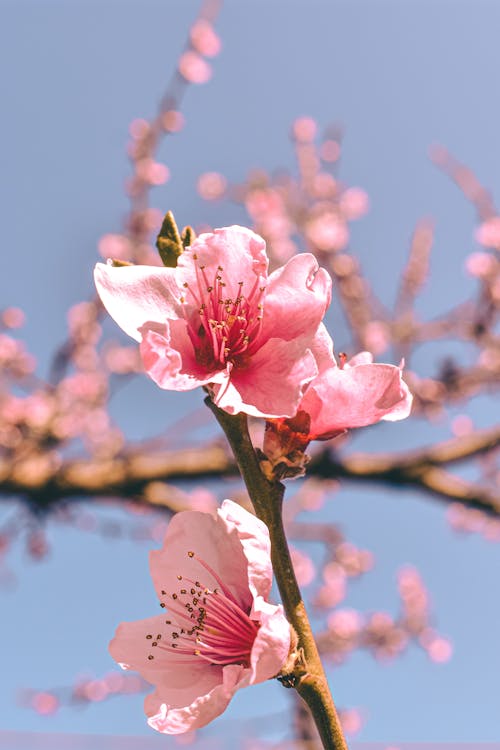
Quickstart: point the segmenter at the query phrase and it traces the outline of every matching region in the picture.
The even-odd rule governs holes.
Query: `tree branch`
[[[61,500],[88,497],[118,497],[137,500],[145,504],[170,506],[167,494],[160,501],[147,489],[153,482],[171,482],[180,480],[199,481],[211,478],[238,477],[236,462],[220,443],[198,448],[169,451],[142,445],[113,458],[62,459],[55,453],[39,454],[14,461],[0,458],[0,496],[21,496],[40,509],[49,508]],[[489,453],[500,445],[500,426],[479,431],[409,452],[365,453],[340,454],[335,451],[333,443],[314,456],[308,466],[308,476],[329,479],[343,479],[353,482],[365,482],[397,487],[414,487],[446,502],[458,502],[469,508],[479,509],[491,516],[500,517],[500,492],[481,484],[464,480],[444,469],[450,465]]]

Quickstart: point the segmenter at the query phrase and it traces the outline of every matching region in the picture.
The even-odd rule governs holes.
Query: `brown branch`
[[[48,508],[63,499],[115,497],[137,500],[145,504],[170,506],[168,492],[158,495],[147,490],[155,482],[172,482],[178,480],[201,481],[208,478],[238,477],[236,463],[219,443],[198,448],[170,451],[140,446],[114,458],[58,459],[56,454],[44,454],[15,461],[0,458],[0,495],[10,497],[14,495],[24,497],[39,509]],[[493,516],[500,516],[500,493],[479,483],[466,481],[444,470],[450,465],[490,452],[500,445],[500,426],[479,431],[430,446],[407,452],[337,454],[330,445],[314,456],[308,466],[308,476],[333,479],[342,478],[352,482],[365,482],[397,487],[414,487],[447,502],[458,502],[467,507],[479,509]]]

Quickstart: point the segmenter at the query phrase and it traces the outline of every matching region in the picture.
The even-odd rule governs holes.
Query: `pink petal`
[[[196,675],[192,675],[192,697],[183,691],[179,691],[179,695],[174,698],[174,704],[171,697],[173,691],[170,687],[166,693],[163,685],[159,685],[154,693],[145,698],[145,712],[149,716],[148,723],[151,727],[160,732],[170,734],[178,734],[204,726],[221,714],[227,706],[236,690],[249,680],[245,673],[250,672],[239,665],[231,665],[223,667],[222,674],[217,683],[210,687],[210,665],[207,664],[206,679],[201,682],[197,681]]]
[[[310,386],[300,406],[305,411],[311,416],[311,434],[323,438],[340,430],[370,425],[383,419],[393,421],[407,417],[411,409],[412,398],[407,386],[401,378],[401,371],[399,367],[385,364],[364,364],[344,369],[331,368],[320,375]]]
[[[195,359],[193,347],[187,333],[185,321],[179,320],[174,320],[161,325],[157,324],[153,326],[147,324],[141,327],[140,331],[143,337],[140,346],[141,355],[146,372],[159,387],[166,389],[185,391],[190,390],[222,378],[224,374],[206,372],[198,364]]]
[[[169,523],[162,549],[150,552],[150,569],[155,588],[160,599],[167,607],[171,604],[170,593],[177,590],[179,584],[178,575],[200,581],[203,585],[212,589],[220,586],[220,581],[212,576],[196,558],[202,559],[223,580],[224,584],[238,601],[242,609],[248,610],[252,601],[252,596],[248,587],[248,561],[244,554],[237,529],[228,530],[225,520],[219,514],[215,517],[210,514],[196,511],[187,511],[175,515]],[[195,557],[189,557],[188,552],[195,552]]]
[[[346,369],[364,364],[369,364],[373,363],[373,356],[370,352],[366,351],[362,351],[354,356],[344,365],[344,369]]]
[[[213,233],[201,234],[195,241],[179,258],[177,270],[181,283],[187,283],[191,289],[196,290],[200,277],[196,272],[196,266],[204,268],[205,277],[211,284],[221,268],[224,281],[226,285],[227,297],[237,298],[241,292],[238,281],[245,281],[245,292],[248,294],[257,278],[262,275],[264,287],[267,274],[268,260],[265,250],[265,242],[261,237],[245,227],[237,226],[232,226],[225,228],[215,229]],[[198,263],[193,262],[195,255]]]
[[[259,616],[260,627],[252,649],[251,657],[252,675],[250,680],[251,684],[259,683],[276,676],[280,671],[289,655],[290,645],[290,626],[284,615],[282,605],[271,605],[258,596],[254,604],[253,614]]]
[[[156,683],[158,673],[167,675],[167,673],[174,674],[179,665],[172,664],[172,655],[167,652],[158,648],[154,649],[155,658],[149,661],[148,657],[154,652],[151,646],[154,636],[165,633],[165,615],[159,615],[145,619],[129,622],[122,622],[118,627],[114,637],[109,646],[109,651],[112,657],[116,661],[125,669],[132,669],[139,672],[151,682]],[[145,638],[148,634],[153,635],[151,639]]]
[[[315,377],[318,371],[313,355],[306,347],[311,338],[307,335],[291,341],[271,339],[254,354],[246,368],[233,369],[231,380],[233,388],[227,388],[224,392],[220,386],[214,387],[215,401],[219,407],[232,414],[242,411],[253,416],[271,418],[294,416],[306,385]]]
[[[116,267],[98,263],[94,272],[95,283],[100,297],[109,314],[126,333],[137,341],[141,340],[140,328],[147,322],[159,323],[163,324],[169,318],[179,317],[181,313],[179,301],[180,293],[175,276],[175,269],[144,266],[132,266]]]
[[[236,530],[245,556],[248,564],[248,569],[247,573],[249,588],[254,596],[260,595],[267,599],[271,589],[273,573],[270,556],[271,552],[269,533],[266,525],[259,519],[231,500],[225,500],[218,512],[219,516],[224,520],[228,531]]]
[[[284,267],[279,268],[270,275],[265,296],[262,337],[264,341],[271,338],[279,338],[289,341],[306,333],[314,334],[325,313],[331,299],[331,278],[324,269],[320,269],[314,256],[308,253],[304,253],[291,258]]]
[[[324,324],[321,322],[310,345],[311,351],[315,359],[320,374],[329,368],[337,366],[333,351],[333,342]]]

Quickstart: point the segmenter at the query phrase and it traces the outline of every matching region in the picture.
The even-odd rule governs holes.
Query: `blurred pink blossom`
[[[150,158],[142,158],[136,164],[136,175],[142,180],[152,185],[161,185],[168,181],[170,174],[168,167],[166,165],[156,162]]]
[[[179,132],[184,126],[185,121],[184,117],[182,113],[176,110],[169,109],[161,115],[161,124],[165,131],[170,132]]]
[[[148,121],[142,118],[137,118],[132,121],[129,126],[129,132],[133,139],[139,140],[145,137],[150,131],[150,125]]]
[[[317,124],[311,117],[301,117],[294,121],[292,128],[292,134],[297,141],[306,143],[311,142],[315,139],[317,131]]]
[[[487,247],[500,249],[500,217],[495,216],[482,223],[476,230],[475,235],[477,242]]]
[[[15,307],[9,307],[1,311],[0,318],[2,324],[7,328],[21,328],[25,321],[25,315],[22,309]]]
[[[128,335],[141,342],[141,354],[147,373],[162,388],[174,390],[190,390],[198,386],[209,386],[216,404],[230,413],[242,412],[261,417],[294,416],[305,387],[318,372],[312,350],[317,337],[328,336],[320,324],[330,299],[331,279],[310,254],[298,255],[268,277],[265,243],[259,236],[247,229],[236,226],[201,235],[180,257],[176,268],[137,266],[115,267],[98,263],[95,273],[97,289],[109,313]]]
[[[361,712],[357,709],[344,709],[339,712],[339,716],[343,730],[346,734],[353,735],[357,734],[363,728],[363,718]]]
[[[328,618],[328,628],[338,637],[348,640],[355,638],[360,633],[363,623],[360,613],[352,609],[339,609],[331,613]]]
[[[222,174],[215,172],[210,172],[202,174],[198,179],[197,189],[201,197],[205,200],[216,200],[222,198],[225,192],[227,185],[227,180]]]
[[[379,354],[386,350],[389,346],[391,341],[391,334],[388,325],[381,321],[373,320],[375,321],[370,321],[365,325],[363,333],[364,335],[364,342],[368,349],[375,354]]]
[[[130,256],[131,248],[129,239],[123,235],[115,234],[105,234],[99,239],[98,246],[99,255],[104,258],[112,258],[120,260],[124,260]]]
[[[367,194],[363,189],[356,187],[346,189],[340,199],[340,209],[347,220],[350,221],[357,219],[367,213],[369,206],[369,199]]]
[[[324,141],[320,148],[320,154],[323,161],[328,162],[333,162],[337,161],[340,157],[341,151],[341,147],[338,141],[331,139],[329,139]]]
[[[476,252],[469,255],[466,260],[465,266],[468,273],[472,276],[481,278],[487,276],[495,269],[496,265],[495,259],[491,254],[484,252]]]
[[[332,212],[327,212],[315,217],[308,222],[306,229],[306,235],[310,242],[318,249],[325,252],[330,252],[344,249],[349,240],[349,231],[346,224],[341,217]]]
[[[210,65],[195,51],[187,50],[189,51],[184,52],[179,59],[178,66],[179,71],[186,81],[193,84],[202,84],[207,82],[211,78],[212,72]]]
[[[38,692],[33,695],[31,702],[33,708],[39,715],[49,715],[55,713],[59,707],[59,700],[53,693],[45,692]]]
[[[190,34],[191,44],[198,53],[207,57],[213,57],[220,53],[221,46],[221,42],[212,25],[205,19],[199,18],[192,27]]]
[[[307,586],[313,581],[316,573],[314,564],[310,557],[296,547],[291,546],[290,551],[293,565],[299,586]]]
[[[226,500],[215,516],[194,511],[180,512],[170,521],[162,550],[150,553],[151,573],[164,614],[140,621],[121,623],[110,646],[111,655],[125,669],[135,669],[157,689],[144,700],[149,726],[163,733],[179,734],[205,725],[223,712],[237,689],[276,677],[287,659],[290,645],[290,627],[283,614],[281,606],[268,603],[272,580],[269,533],[264,524],[232,501]]]

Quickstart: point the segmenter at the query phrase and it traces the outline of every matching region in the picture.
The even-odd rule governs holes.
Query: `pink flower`
[[[308,458],[304,453],[311,440],[327,440],[339,435],[348,429],[370,425],[382,420],[396,421],[409,416],[413,398],[401,376],[401,367],[385,364],[373,363],[371,353],[362,352],[345,364],[344,357],[339,368],[333,355],[333,344],[325,328],[321,325],[317,334],[313,351],[320,371],[317,377],[311,381],[294,417],[268,421],[264,437],[262,469],[269,479],[303,476]]]
[[[328,439],[348,429],[371,425],[381,420],[394,421],[406,418],[411,410],[412,396],[401,376],[402,368],[391,364],[373,363],[373,356],[368,352],[361,352],[348,362],[337,366],[333,359],[333,365],[323,369],[317,377],[311,382],[299,407],[299,411],[305,412],[310,419],[309,432],[309,439]]]
[[[236,226],[201,235],[179,258],[177,268],[138,266],[115,267],[97,263],[95,274],[97,289],[107,310],[124,331],[141,343],[141,353],[146,372],[162,389],[187,390],[208,384],[216,405],[230,413],[244,412],[259,417],[290,417],[294,415],[306,386],[319,373],[312,351],[319,326],[330,300],[331,280],[326,271],[318,268],[315,258],[309,254],[297,255],[267,277],[268,260],[263,239],[246,228]]]
[[[170,521],[162,549],[150,554],[151,575],[164,612],[160,615],[139,621],[121,623],[110,645],[110,654],[125,669],[135,669],[157,689],[144,700],[149,726],[163,733],[176,734],[204,726],[223,712],[237,689],[276,677],[287,659],[290,646],[290,628],[281,606],[268,603],[272,580],[269,533],[265,524],[230,500],[225,500],[216,515],[194,511],[180,512]]]

